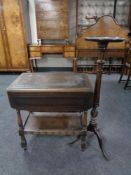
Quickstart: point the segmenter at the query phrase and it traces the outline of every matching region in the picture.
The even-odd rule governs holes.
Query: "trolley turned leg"
[[[25,151],[27,148],[27,144],[26,139],[24,133],[24,128],[22,119],[20,111],[21,110],[17,110],[17,121],[19,128],[19,135],[21,139],[21,146]]]
[[[69,143],[71,145],[75,143],[80,140],[81,140],[81,149],[83,152],[86,148],[86,144],[87,134],[87,119],[88,115],[87,117],[87,111],[85,111],[82,113],[81,120],[81,128],[82,126],[80,133],[75,140]]]
[[[81,122],[82,126],[81,135],[81,149],[83,152],[86,148],[86,144],[87,130],[87,111],[84,111],[82,115]]]

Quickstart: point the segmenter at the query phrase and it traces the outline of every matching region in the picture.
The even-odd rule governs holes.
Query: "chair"
[[[126,49],[126,54],[125,59],[123,65],[122,72],[119,79],[119,84],[121,81],[125,81],[125,84],[124,89],[128,88],[126,87],[131,87],[131,85],[129,85],[131,74],[131,39],[130,39],[125,43],[126,47],[125,45]],[[127,75],[127,79],[126,80],[124,79],[125,80],[122,79],[124,74],[126,73]]]

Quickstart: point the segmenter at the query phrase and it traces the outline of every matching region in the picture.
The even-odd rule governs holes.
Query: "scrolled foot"
[[[102,137],[100,133],[100,129],[90,124],[87,128],[87,131],[93,132],[96,136],[99,144],[99,146],[103,155],[106,160],[109,160],[109,157],[105,150],[103,141]]]
[[[103,140],[101,135],[99,129],[95,128],[97,129],[94,129],[94,134],[96,135],[99,145],[100,148],[103,155],[106,160],[109,160],[109,157],[105,150]]]
[[[81,135],[78,135],[76,139],[73,141],[68,144],[71,145],[75,143],[80,140]]]

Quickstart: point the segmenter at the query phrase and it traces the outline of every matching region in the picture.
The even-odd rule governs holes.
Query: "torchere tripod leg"
[[[99,130],[95,128],[94,129],[94,134],[96,135],[99,145],[100,148],[105,159],[108,160],[109,160],[109,156],[107,154],[104,149],[103,141]]]
[[[73,141],[69,143],[71,145],[75,143],[80,140],[81,136],[81,135],[82,134],[78,135],[76,139]]]
[[[80,135],[78,135],[76,139],[73,141],[69,143],[71,145],[75,143],[81,139],[81,149],[83,152],[86,148],[86,142],[87,130],[85,129],[81,131]]]
[[[105,151],[102,137],[99,130],[96,126],[94,126],[90,123],[88,127],[87,126],[87,131],[93,132],[96,136],[99,144],[99,146],[103,155],[106,160],[109,160],[109,156],[108,155]]]

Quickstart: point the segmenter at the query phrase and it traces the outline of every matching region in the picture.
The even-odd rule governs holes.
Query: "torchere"
[[[103,67],[104,62],[105,58],[105,55],[107,48],[109,42],[120,42],[124,41],[124,38],[116,37],[88,37],[84,39],[87,41],[91,41],[96,42],[98,43],[98,47],[100,50],[101,55],[99,59],[97,60],[96,77],[94,93],[93,106],[91,112],[91,118],[90,123],[87,128],[87,131],[95,132],[94,133],[97,137],[101,151],[102,151],[103,155],[107,160],[108,158],[108,157],[104,149],[102,138],[100,134],[99,130],[97,126],[97,119],[98,111],[97,109],[99,105],[100,97],[101,83]]]
[[[105,59],[105,55],[107,48],[109,42],[120,42],[124,41],[124,38],[116,37],[109,37],[105,36],[107,37],[86,37],[85,39],[86,41],[90,41],[97,42],[98,46],[98,48],[100,51],[100,58],[99,56],[97,60],[96,73],[96,78],[94,92],[93,103],[91,113],[91,119],[89,124],[86,129],[81,132],[81,133],[77,138],[77,139],[70,143],[72,144],[79,140],[81,137],[84,141],[88,131],[93,132],[96,136],[98,140],[99,145],[103,155],[105,158],[105,159],[109,160],[109,156],[107,154],[104,149],[104,146],[103,141],[101,136],[100,131],[97,126],[97,121],[98,111],[97,109],[99,105],[100,97],[101,83],[103,68],[104,61]],[[83,146],[83,152],[86,148],[86,146],[84,143]]]

